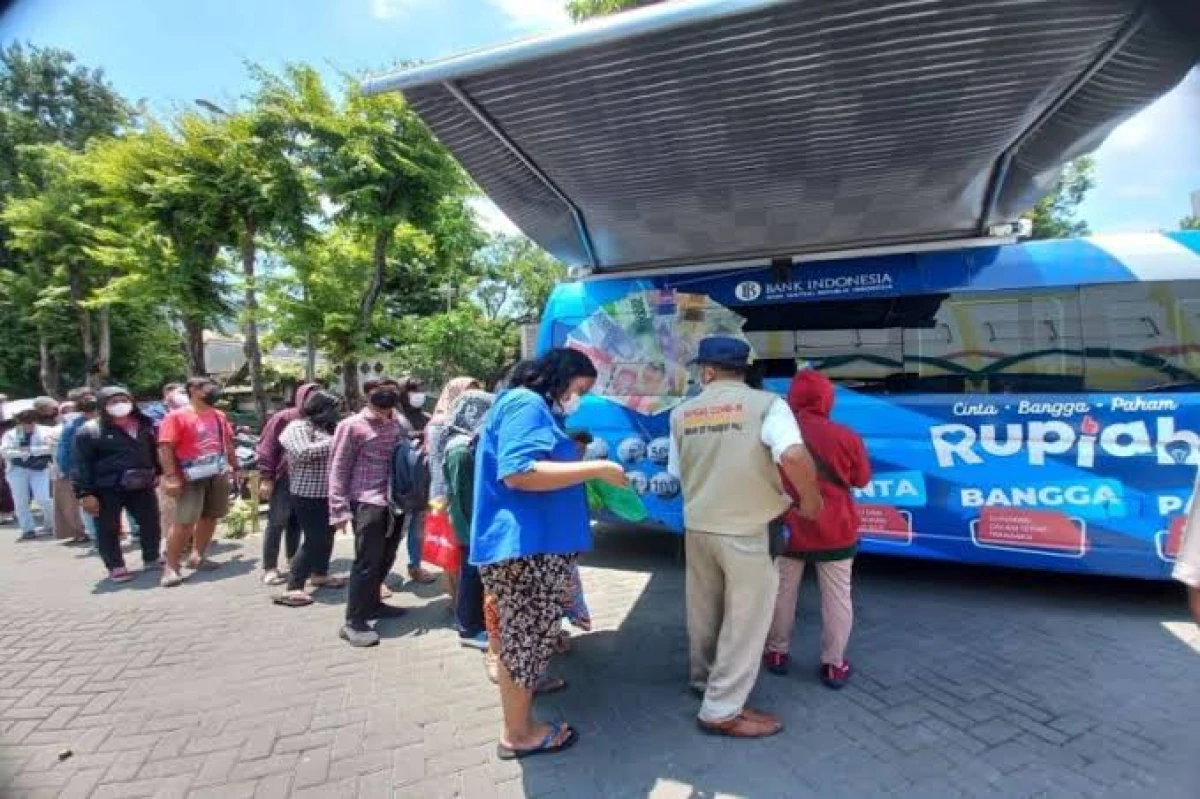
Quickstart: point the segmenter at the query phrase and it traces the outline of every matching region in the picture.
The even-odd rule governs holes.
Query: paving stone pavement
[[[581,744],[565,755],[506,765],[493,754],[500,710],[477,653],[458,648],[448,625],[446,602],[431,589],[398,592],[396,601],[413,609],[405,619],[382,624],[383,644],[374,650],[353,651],[336,638],[344,596],[337,591],[306,610],[274,607],[255,572],[259,539],[222,546],[226,568],[173,590],[159,590],[150,574],[115,590],[99,583],[99,561],[50,542],[17,543],[14,529],[0,528],[0,796],[10,799],[41,797],[362,797],[713,797],[720,796],[923,797],[1200,796],[1200,635],[1186,620],[1176,587],[896,561],[868,561],[859,568],[853,684],[838,694],[816,682],[816,591],[806,585],[791,677],[762,676],[754,703],[781,713],[788,729],[762,743],[719,740],[697,734],[694,701],[684,688],[683,571],[669,539],[607,532],[583,570],[597,631],[574,640],[574,651],[554,664],[572,689],[539,705],[542,714],[567,718],[582,732]],[[339,540],[339,567],[346,568],[350,542]]]

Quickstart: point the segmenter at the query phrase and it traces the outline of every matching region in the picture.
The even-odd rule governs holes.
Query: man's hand
[[[264,479],[260,482],[259,491],[259,498],[261,502],[269,502],[273,493],[274,485],[274,481],[269,479]]]
[[[98,516],[100,509],[100,505],[97,497],[93,496],[84,496],[79,501],[79,505],[84,512],[91,516]]]
[[[796,505],[801,516],[810,520],[815,520],[821,511],[823,504],[820,492],[815,464],[804,445],[787,448],[780,461],[780,467],[800,498]]]
[[[166,494],[177,499],[183,492],[184,484],[180,477],[176,475],[162,477],[162,483]]]

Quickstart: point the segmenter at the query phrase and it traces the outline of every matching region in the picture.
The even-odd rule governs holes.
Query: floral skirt
[[[575,555],[533,555],[479,568],[487,595],[493,598],[499,621],[500,660],[516,684],[531,691],[547,668],[559,637],[564,610],[570,595]],[[487,607],[485,603],[485,622],[487,618]]]

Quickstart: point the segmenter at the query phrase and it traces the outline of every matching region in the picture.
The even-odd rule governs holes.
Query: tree
[[[266,419],[267,410],[258,327],[257,257],[260,237],[267,236],[287,242],[300,242],[308,235],[306,217],[317,211],[316,197],[297,159],[289,156],[284,132],[273,115],[261,115],[253,111],[209,119],[185,113],[178,123],[187,156],[185,163],[199,192],[208,195],[208,202],[225,205],[227,226],[217,231],[217,243],[239,254],[243,283],[244,349],[256,411],[260,419]]]
[[[573,20],[580,21],[595,17],[655,4],[664,0],[568,0],[565,8]]]
[[[1033,224],[1032,239],[1068,238],[1088,235],[1091,231],[1086,221],[1078,218],[1079,209],[1088,193],[1095,185],[1095,165],[1092,156],[1085,156],[1068,163],[1063,169],[1053,191],[1041,199],[1026,216]]]
[[[518,332],[508,320],[491,320],[484,316],[480,308],[470,303],[462,303],[451,311],[427,317],[409,317],[401,322],[403,342],[394,349],[389,359],[399,371],[415,375],[432,384],[441,384],[453,376],[470,375],[490,385],[500,378],[506,364],[511,361],[518,344]]]
[[[113,136],[133,123],[136,110],[118,94],[101,72],[80,66],[68,51],[12,43],[0,49],[0,208],[37,193],[43,187],[37,176],[39,164],[28,159],[40,157],[36,145],[58,144],[77,152],[92,141]],[[61,362],[73,363],[80,342],[75,335],[63,335],[75,325],[64,319],[54,319],[44,302],[57,296],[46,292],[68,289],[55,283],[39,264],[13,251],[7,226],[0,221],[0,269],[6,289],[0,300],[0,328],[6,332],[6,348],[0,358],[0,386],[25,391],[35,390],[29,376],[40,372],[43,391],[56,392]],[[34,313],[28,303],[41,303]]]
[[[98,254],[106,235],[106,227],[114,219],[99,185],[91,176],[88,156],[74,152],[61,145],[22,146],[18,150],[26,163],[24,180],[40,184],[41,190],[10,201],[0,218],[9,229],[12,249],[24,256],[29,269],[44,273],[37,301],[44,308],[64,302],[76,320],[78,339],[83,357],[83,372],[89,384],[99,387],[108,376],[111,347],[107,306],[101,308],[99,330],[93,323],[93,307],[88,303],[94,286],[104,280],[105,264]],[[41,330],[39,336],[48,337],[50,330]]]
[[[1180,230],[1200,230],[1200,216],[1194,215],[1190,215],[1181,219],[1179,223]]]
[[[264,113],[293,129],[289,139],[297,144],[297,155],[315,178],[318,191],[330,212],[326,223],[341,226],[370,241],[371,271],[357,298],[354,337],[362,341],[371,323],[390,276],[406,290],[389,289],[388,294],[399,303],[419,304],[437,296],[441,281],[423,266],[405,260],[401,231],[412,241],[414,232],[425,231],[445,222],[449,206],[466,193],[467,181],[460,168],[398,93],[367,97],[356,82],[347,86],[342,103],[334,102],[315,71],[308,67],[292,67],[281,76],[262,80],[255,100]],[[356,354],[343,359],[343,379],[348,401],[358,400],[358,377]],[[388,313],[398,316],[404,309],[393,304]]]
[[[475,292],[475,298],[488,320],[508,318],[523,324],[535,322],[538,318],[556,284],[567,277],[564,265],[546,253],[525,236],[498,236],[481,252],[480,259],[483,263],[483,278]]]
[[[117,275],[99,293],[103,299],[156,305],[165,308],[184,331],[184,353],[190,375],[206,375],[203,334],[206,327],[215,326],[232,313],[220,250],[223,238],[236,224],[230,209],[196,171],[196,164],[205,160],[189,150],[197,145],[197,137],[186,138],[158,124],[150,124],[145,131],[103,144],[95,154],[99,179],[126,218],[130,234],[122,240],[109,242],[102,254]]]

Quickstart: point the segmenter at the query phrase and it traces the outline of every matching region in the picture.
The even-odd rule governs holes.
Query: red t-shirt
[[[198,414],[191,406],[171,411],[163,421],[159,433],[159,443],[173,445],[176,457],[180,462],[185,464],[205,455],[220,454],[226,452],[226,443],[232,440],[233,432],[223,412],[212,408]]]

